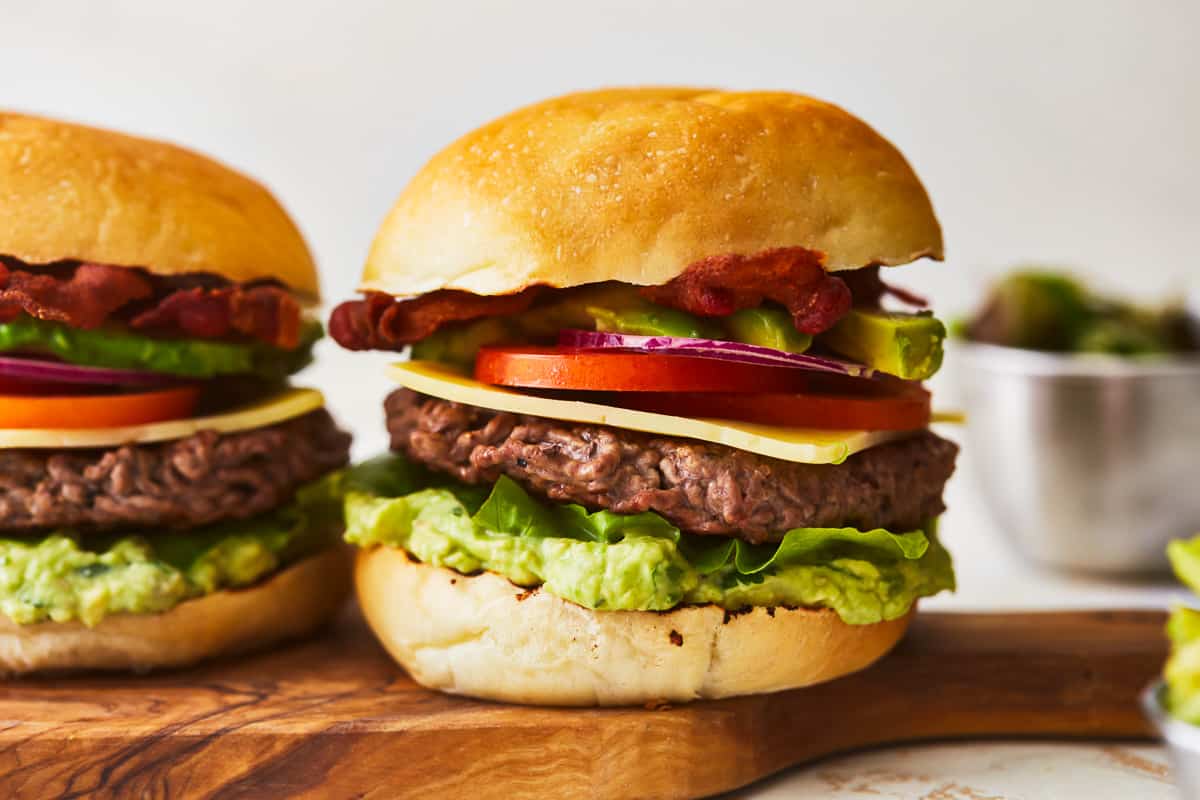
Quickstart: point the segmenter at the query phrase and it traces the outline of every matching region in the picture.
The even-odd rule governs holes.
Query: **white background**
[[[295,214],[320,259],[330,298],[349,294],[373,231],[402,185],[431,154],[459,134],[518,105],[574,89],[620,84],[666,83],[798,90],[836,101],[874,125],[906,152],[933,197],[947,236],[949,263],[913,268],[912,284],[937,295],[940,307],[955,309],[974,299],[980,274],[1026,259],[1071,263],[1117,287],[1153,293],[1181,286],[1194,269],[1200,220],[1200,46],[1200,3],[1183,0],[1059,2],[928,0],[924,2],[720,2],[651,0],[494,2],[170,2],[166,0],[67,2],[0,1],[0,103],[174,140],[208,152],[267,182]]]
[[[620,84],[665,83],[799,90],[835,101],[868,120],[902,149],[925,181],[946,230],[948,262],[907,267],[900,282],[932,296],[947,317],[976,301],[986,276],[1020,261],[1069,264],[1111,288],[1147,297],[1195,290],[1200,230],[1200,2],[1185,0],[1086,2],[929,0],[925,2],[705,2],[629,1],[391,2],[41,2],[0,0],[0,106],[70,118],[177,141],[216,156],[268,183],[296,217],[318,256],[329,300],[350,296],[372,233],[403,184],[432,153],[459,134],[518,105],[574,89]],[[976,503],[968,467],[952,481],[943,533],[959,564],[961,591],[929,605],[953,608],[1164,603],[1167,589],[1047,575],[1024,566],[1008,551]],[[380,357],[341,353],[326,344],[309,379],[325,388],[335,411],[358,435],[359,456],[382,446]],[[953,363],[940,383],[953,390]]]

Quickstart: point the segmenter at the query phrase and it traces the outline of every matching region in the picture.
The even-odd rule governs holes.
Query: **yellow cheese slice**
[[[388,375],[401,385],[426,395],[489,409],[569,421],[604,425],[711,442],[787,461],[814,464],[837,464],[853,454],[882,443],[910,436],[913,432],[835,431],[762,425],[711,419],[695,419],[626,409],[594,403],[538,397],[478,382],[445,365],[427,361],[393,363]]]
[[[0,429],[0,449],[22,448],[57,449],[114,447],[126,444],[158,442],[185,438],[203,430],[213,430],[222,434],[263,427],[297,417],[324,406],[324,397],[318,390],[304,388],[290,388],[278,394],[236,411],[209,416],[113,428],[79,429]]]

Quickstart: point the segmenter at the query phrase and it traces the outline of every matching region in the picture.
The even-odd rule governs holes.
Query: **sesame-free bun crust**
[[[348,549],[340,544],[292,565],[264,582],[245,589],[224,591],[187,601],[162,614],[120,614],[107,617],[91,629],[78,622],[19,625],[0,614],[0,673],[12,675],[44,671],[110,669],[142,671],[155,668],[183,666],[208,658],[264,648],[278,642],[308,634],[330,619],[343,603],[350,589],[351,557]]]
[[[416,562],[400,549],[378,547],[359,551],[355,574],[357,596],[367,621],[385,647],[419,684],[447,692],[514,703],[569,706],[620,705],[686,701],[779,691],[823,682],[863,669],[889,651],[903,635],[911,616],[872,625],[848,626],[832,611],[757,608],[733,615],[714,605],[685,607],[668,612],[592,611],[539,590],[527,591],[490,572],[467,577],[453,571]]]
[[[523,108],[464,136],[434,157],[407,186],[385,220],[370,251],[360,288],[406,297],[448,287],[488,295],[512,293],[534,284],[562,287],[612,280],[641,285],[664,284],[697,260],[724,254],[752,254],[779,247],[798,247],[822,253],[827,270],[903,264],[925,256],[942,258],[941,230],[923,186],[898,150],[862,121],[834,105],[786,92],[737,92],[676,88],[625,88],[573,94]]]
[[[0,111],[0,253],[33,264],[75,260],[146,269],[157,274],[214,273],[235,282],[275,278],[305,298],[316,300],[319,291],[316,267],[305,242],[292,220],[266,187],[209,158],[177,146],[71,123]]]

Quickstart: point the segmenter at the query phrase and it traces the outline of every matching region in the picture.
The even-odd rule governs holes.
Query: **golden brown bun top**
[[[729,92],[697,89],[645,88],[603,90],[565,96],[521,109],[468,134],[435,156],[403,191],[373,243],[360,287],[404,297],[449,287],[487,295],[511,293],[535,283],[561,287],[611,280],[641,285],[662,285],[701,258],[731,253],[748,254],[779,247],[801,247],[821,252],[828,271],[907,263],[921,257],[942,258],[941,231],[925,189],[901,154],[865,123],[837,107],[808,97],[782,92]]]
[[[75,260],[146,269],[157,274],[214,273],[236,282],[275,278],[300,294],[316,299],[320,290],[315,263],[297,227],[269,191],[258,183],[213,160],[177,146],[70,123],[0,111],[0,253],[33,264]]]

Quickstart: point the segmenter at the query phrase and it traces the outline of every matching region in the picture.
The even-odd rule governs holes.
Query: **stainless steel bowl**
[[[1145,361],[1106,356],[1057,355],[970,343],[958,351],[967,424],[965,453],[978,477],[984,501],[1002,531],[1029,558],[1055,567],[1109,573],[1145,572],[1166,569],[1164,550],[1168,540],[1200,532],[1200,359]]]
[[[1157,681],[1143,691],[1141,698],[1141,703],[1144,714],[1167,744],[1174,779],[1182,797],[1188,800],[1200,800],[1200,728],[1185,722],[1172,718],[1163,707],[1162,700],[1165,684],[1161,681]]]

